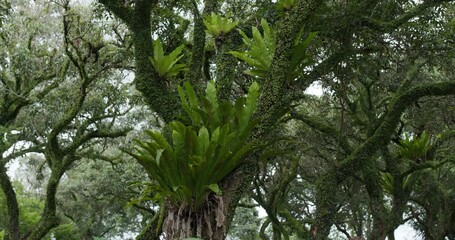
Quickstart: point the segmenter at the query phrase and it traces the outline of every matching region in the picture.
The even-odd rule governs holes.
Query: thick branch
[[[204,84],[202,70],[204,61],[206,40],[206,35],[204,21],[203,23],[204,18],[212,12],[215,11],[217,6],[216,1],[210,0],[204,0],[204,10],[202,15],[198,13],[197,6],[194,6],[194,21],[193,40],[192,53],[190,63],[188,68],[192,70],[186,72],[185,79],[190,81],[199,93],[203,93],[203,86]]]
[[[269,76],[264,82],[262,88],[263,88],[257,115],[261,117],[262,121],[257,130],[254,137],[258,137],[266,133],[289,108],[290,103],[286,101],[289,93],[293,89],[292,81],[288,81],[288,73],[295,40],[302,27],[302,22],[309,18],[321,3],[318,1],[298,1],[292,9],[276,27],[277,31],[277,46],[273,60],[269,72]]]
[[[132,21],[132,16],[133,14],[131,9],[126,5],[124,1],[114,0],[100,0],[98,1],[102,4],[111,12],[117,17],[123,21],[128,25],[130,26],[133,24]]]
[[[94,131],[86,134],[74,140],[71,145],[64,149],[63,151],[67,153],[72,153],[74,152],[81,146],[92,139],[101,138],[116,138],[124,136],[132,129],[121,129],[123,130],[113,131],[112,132],[106,131]]]
[[[384,33],[391,32],[398,28],[407,22],[411,19],[423,13],[427,9],[432,7],[437,6],[445,2],[450,2],[450,0],[441,0],[431,1],[429,0],[422,3],[411,9],[402,15],[393,20],[389,22],[384,22],[375,19],[364,17],[362,22],[366,26],[370,28]]]

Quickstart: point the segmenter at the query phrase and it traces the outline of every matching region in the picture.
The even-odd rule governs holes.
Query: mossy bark
[[[157,1],[151,1],[141,0],[135,1],[135,6],[128,6],[119,1],[103,0],[99,0],[103,5],[126,23],[132,33],[132,40],[134,48],[135,70],[135,86],[141,93],[147,105],[167,122],[173,121],[180,111],[180,107],[176,92],[169,88],[169,83],[164,79],[159,77],[150,62],[150,57],[153,56],[153,45],[150,21],[152,8],[157,4]]]
[[[232,88],[234,80],[236,73],[237,62],[234,56],[228,52],[235,50],[237,46],[241,44],[241,38],[237,31],[232,31],[227,34],[218,40],[214,40],[218,50],[215,61],[216,67],[216,82],[217,94],[220,101],[227,100],[227,101],[231,100],[232,94]]]
[[[0,153],[0,184],[1,188],[5,195],[8,214],[8,218],[9,224],[7,230],[6,228],[6,233],[7,239],[16,240],[20,240],[19,223],[19,206],[17,200],[16,194],[13,187],[8,175],[7,174],[7,169],[4,164],[1,160],[2,153]]]
[[[56,213],[57,205],[56,201],[56,197],[58,186],[60,182],[61,177],[64,173],[65,169],[58,168],[53,170],[47,184],[46,191],[45,206],[41,217],[38,223],[26,239],[29,240],[39,240],[43,238],[51,229],[59,225],[59,220]]]
[[[205,57],[206,35],[204,21],[203,23],[204,18],[217,9],[217,1],[211,0],[205,0],[204,3],[204,9],[202,14],[199,13],[197,9],[194,9],[194,21],[193,40],[193,44],[191,52],[192,53],[189,65],[188,66],[190,70],[185,74],[185,80],[191,82],[196,92],[200,94],[203,93],[204,87],[205,87],[204,80],[211,80],[209,79],[204,79],[203,75],[204,61]]]

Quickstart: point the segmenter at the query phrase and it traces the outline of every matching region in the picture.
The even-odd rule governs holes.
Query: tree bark
[[[11,181],[7,173],[7,169],[1,158],[3,153],[0,153],[0,184],[1,188],[5,195],[8,214],[8,220],[9,224],[6,230],[6,234],[8,239],[15,240],[20,240],[19,221],[19,208],[16,195]]]
[[[23,238],[29,240],[39,240],[43,238],[51,229],[59,225],[59,220],[56,214],[57,205],[56,200],[56,196],[60,180],[62,176],[67,169],[63,167],[57,167],[55,166],[52,170],[46,189],[46,193],[45,204],[43,212],[41,217],[38,223],[35,227],[30,233],[28,237]]]
[[[203,68],[205,55],[206,37],[204,18],[211,13],[216,11],[217,7],[217,1],[209,0],[204,0],[204,9],[202,14],[198,13],[197,6],[194,6],[194,22],[193,39],[192,54],[188,68],[191,69],[185,73],[185,80],[191,82],[197,93],[202,94],[205,86],[203,76]]]

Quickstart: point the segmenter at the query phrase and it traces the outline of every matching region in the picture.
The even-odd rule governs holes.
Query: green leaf
[[[164,151],[164,149],[158,149],[156,153],[156,158],[155,156],[156,163],[159,167],[160,164],[160,161],[162,154]]]
[[[200,156],[205,156],[205,154],[209,144],[209,133],[207,129],[203,126],[204,127],[200,128],[198,135],[198,141],[197,139],[198,145],[198,151],[195,153]]]
[[[268,24],[265,19],[261,19],[261,24],[263,31],[263,37],[259,31],[256,27],[252,27],[252,39],[248,38],[244,32],[240,30],[239,31],[243,38],[243,41],[249,50],[242,52],[234,51],[230,51],[229,53],[250,65],[251,69],[245,71],[246,74],[251,75],[256,77],[265,78],[267,73],[269,69],[274,55],[276,46],[276,39],[275,34]]]
[[[194,125],[198,126],[202,123],[203,117],[202,119],[201,112],[202,114],[204,113],[200,111],[199,107],[199,103],[195,92],[194,89],[189,82],[185,82],[183,85],[185,89],[185,91],[180,87],[178,88],[179,96],[181,100],[182,104],[182,106],[187,114]]]
[[[209,194],[223,194],[217,184],[237,167],[246,155],[256,148],[256,142],[248,142],[252,129],[256,122],[253,116],[259,96],[259,86],[255,81],[250,87],[246,97],[237,99],[233,107],[229,101],[218,104],[215,82],[208,83],[205,96],[198,97],[189,83],[185,83],[178,90],[182,105],[191,120],[188,126],[178,121],[174,121],[168,124],[171,130],[170,139],[165,138],[162,134],[156,131],[146,131],[149,141],[143,141],[136,140],[135,152],[127,152],[142,165],[152,180],[142,200],[160,201],[165,200],[175,205],[186,204],[193,210],[197,210]],[[160,198],[149,197],[153,195]]]
[[[218,184],[211,184],[208,186],[210,190],[212,190],[215,194],[220,195],[222,195],[222,191],[219,187]]]
[[[292,80],[302,72],[304,67],[305,67],[310,63],[313,61],[310,61],[312,57],[307,54],[307,50],[309,46],[313,41],[317,34],[316,32],[310,32],[306,38],[301,41],[302,36],[304,32],[304,29],[302,28],[294,42],[294,48],[292,53],[289,72],[288,79]]]
[[[184,56],[180,54],[185,46],[182,45],[173,50],[169,55],[165,55],[161,41],[158,38],[154,43],[154,52],[153,59],[151,56],[150,60],[152,64],[159,76],[166,78],[170,78],[175,76],[179,74],[180,72],[188,70],[185,64],[177,64],[177,62]]]
[[[394,193],[394,181],[393,177],[390,173],[386,172],[380,172],[381,178],[381,184],[385,192],[386,192],[391,195],[395,194]]]
[[[400,147],[399,151],[402,156],[409,159],[424,158],[428,155],[427,154],[432,148],[431,138],[427,135],[425,131],[423,131],[421,135],[417,136],[411,137],[411,135],[407,133],[404,134],[404,139],[400,140]]]
[[[238,25],[239,21],[233,21],[229,19],[230,15],[229,13],[226,17],[223,17],[219,15],[212,12],[212,14],[206,17],[204,21],[204,25],[207,27],[206,32],[211,35],[215,38],[218,38],[225,35]]]

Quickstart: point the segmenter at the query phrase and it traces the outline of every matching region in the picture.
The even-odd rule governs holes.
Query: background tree
[[[59,184],[66,171],[73,167],[75,162],[85,159],[106,157],[105,153],[110,139],[126,135],[132,126],[119,124],[132,107],[130,103],[134,101],[134,97],[128,96],[129,85],[123,82],[126,73],[116,69],[125,70],[130,69],[122,56],[128,48],[121,39],[122,35],[114,35],[109,42],[101,34],[103,27],[90,24],[82,17],[90,17],[90,11],[76,6],[70,6],[64,1],[62,5],[36,2],[31,8],[27,2],[18,2],[5,20],[4,28],[8,30],[3,36],[2,55],[2,92],[2,152],[1,177],[2,189],[5,194],[8,217],[6,231],[8,239],[41,239],[53,228],[62,223],[57,212],[57,192]],[[46,182],[42,195],[44,204],[39,221],[27,229],[19,227],[20,219],[20,207],[11,180],[7,174],[5,165],[13,159],[31,152],[44,154],[44,160],[39,163],[38,175],[47,173]],[[56,25],[41,24],[44,20]],[[60,29],[60,34],[55,34],[55,29]]]

